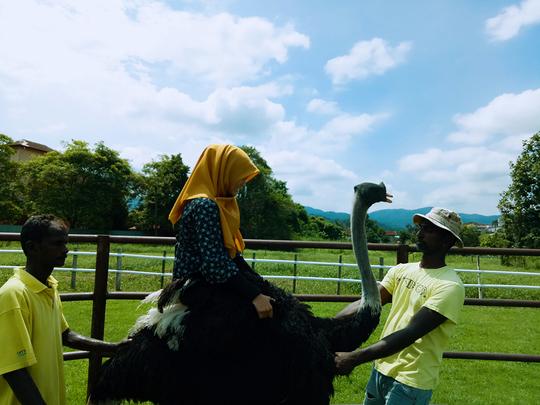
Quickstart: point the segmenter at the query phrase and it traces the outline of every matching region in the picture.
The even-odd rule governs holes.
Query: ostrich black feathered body
[[[356,186],[351,227],[353,245],[362,280],[362,302],[350,315],[328,319],[314,317],[308,306],[256,274],[242,258],[238,259],[237,265],[247,278],[259,286],[262,293],[275,299],[272,305],[274,310],[273,318],[260,320],[253,306],[233,291],[198,280],[186,285],[177,281],[166,288],[160,299],[161,304],[171,303],[171,290],[177,287],[181,290],[180,300],[189,307],[182,313],[181,328],[164,334],[150,324],[134,333],[131,343],[123,347],[103,365],[101,376],[91,394],[93,402],[127,399],[137,401],[148,401],[164,405],[241,405],[246,404],[269,405],[327,405],[333,392],[332,382],[335,375],[334,353],[338,351],[351,351],[365,342],[378,324],[381,306],[376,281],[370,269],[365,232],[365,221],[368,206],[380,201],[389,201],[384,184],[363,183]]]
[[[223,404],[265,404],[269,405],[328,404],[333,391],[332,383],[335,373],[334,352],[353,350],[366,340],[378,324],[379,314],[372,315],[369,308],[361,309],[364,313],[354,317],[342,319],[317,318],[311,313],[310,308],[285,291],[264,280],[245,264],[242,271],[261,287],[262,292],[274,298],[274,318],[259,320],[253,307],[233,292],[204,283],[199,286],[200,291],[190,294],[197,302],[193,302],[183,319],[183,328],[178,351],[170,350],[166,342],[155,335],[153,328],[144,328],[135,334],[131,343],[123,348],[103,365],[100,378],[92,393],[93,401],[109,399],[128,399],[136,401],[149,401],[159,404],[197,405]]]

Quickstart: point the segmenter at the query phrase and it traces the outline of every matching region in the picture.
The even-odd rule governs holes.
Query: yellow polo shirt
[[[427,390],[434,389],[438,383],[439,371],[442,360],[442,355],[459,320],[459,315],[464,303],[465,292],[463,284],[455,270],[447,266],[436,269],[424,269],[417,263],[409,263],[395,266],[390,270],[381,283],[392,295],[392,306],[382,333],[384,337],[404,328],[409,324],[411,319],[422,307],[426,307],[443,315],[448,319],[436,328],[401,351],[393,355],[375,361],[375,367],[380,373],[393,378],[402,383],[413,387]]]
[[[57,288],[57,281],[51,276],[47,279],[48,287],[21,268],[15,270],[14,274],[0,289],[0,375],[26,367],[47,405],[65,405],[65,388],[63,368],[63,348],[61,335],[69,327],[62,313],[62,308]],[[5,378],[0,377],[0,405],[12,405],[19,404]]]

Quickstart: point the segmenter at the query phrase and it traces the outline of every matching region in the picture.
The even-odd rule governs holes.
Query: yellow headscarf
[[[168,217],[174,225],[180,218],[187,201],[191,199],[205,197],[211,199],[217,203],[220,213],[220,222],[225,246],[231,257],[244,250],[245,245],[239,229],[240,225],[240,215],[236,197],[232,196],[233,188],[241,180],[249,181],[260,172],[246,153],[241,149],[232,145],[209,145],[202,153],[193,170],[176,201]]]

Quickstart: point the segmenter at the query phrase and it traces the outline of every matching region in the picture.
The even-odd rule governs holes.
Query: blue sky
[[[180,153],[190,167],[208,143],[248,144],[257,148],[272,167],[277,178],[286,181],[294,200],[323,210],[350,211],[353,185],[363,181],[384,181],[395,197],[392,206],[375,205],[374,209],[444,206],[466,213],[496,214],[499,197],[509,184],[509,164],[520,154],[523,140],[540,130],[540,0],[444,1],[195,1],[105,0],[83,1],[0,0],[0,131],[16,139],[28,139],[61,150],[64,142],[79,138],[92,144],[101,140],[121,153],[136,169],[162,154]]]

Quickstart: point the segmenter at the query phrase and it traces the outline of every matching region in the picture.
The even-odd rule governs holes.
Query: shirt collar
[[[36,278],[25,270],[23,267],[15,269],[15,274],[29,289],[35,293],[38,293],[49,288],[56,288],[58,284],[57,280],[51,275],[48,277],[47,281],[48,285],[46,285],[41,282]]]

